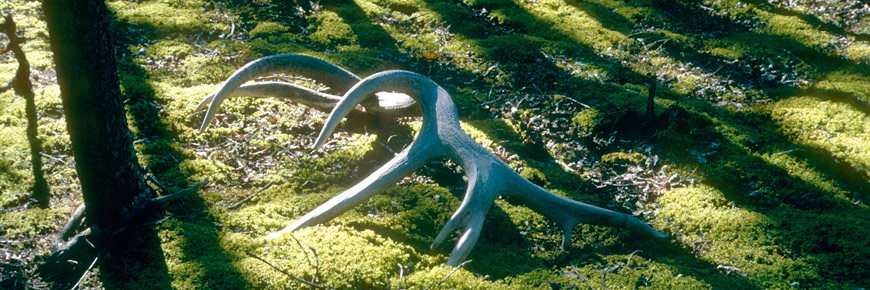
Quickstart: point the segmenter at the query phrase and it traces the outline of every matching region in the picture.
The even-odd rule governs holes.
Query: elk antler
[[[461,129],[455,105],[447,92],[431,80],[419,74],[403,71],[386,71],[365,78],[350,89],[335,107],[326,122],[313,148],[319,148],[343,118],[372,93],[392,90],[409,95],[422,106],[423,124],[417,138],[404,150],[361,182],[331,199],[281,231],[270,234],[265,238],[274,238],[285,232],[326,222],[367,200],[373,195],[434,159],[450,158],[458,162],[467,176],[468,186],[461,205],[448,221],[434,240],[432,247],[438,246],[453,232],[461,229],[461,235],[447,262],[449,266],[459,265],[471,251],[480,235],[486,213],[493,202],[499,195],[509,195],[534,210],[556,221],[564,232],[562,248],[569,244],[573,228],[579,223],[584,223],[625,228],[639,236],[655,239],[665,239],[669,236],[656,230],[634,217],[572,200],[552,193],[521,177],[497,157],[472,139]]]
[[[233,73],[216,93],[208,96],[201,101],[196,110],[209,107],[200,129],[201,133],[213,118],[225,98],[244,96],[287,98],[313,107],[325,111],[331,109],[342,97],[323,93],[290,83],[276,82],[263,82],[245,85],[243,84],[256,78],[262,76],[280,73],[296,74],[319,81],[336,91],[344,92],[360,81],[358,76],[338,66],[320,59],[303,55],[285,54],[265,57],[252,61]],[[399,95],[379,93],[377,102],[369,104],[363,104],[366,113],[376,114],[380,111],[389,111],[399,113],[412,113],[414,101],[406,96]]]

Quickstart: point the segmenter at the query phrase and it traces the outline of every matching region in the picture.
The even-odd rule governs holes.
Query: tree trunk
[[[149,192],[139,168],[128,126],[120,88],[114,49],[109,33],[109,11],[102,0],[45,0],[43,5],[63,101],[63,105],[86,209],[86,221],[91,225],[103,228],[118,220],[126,210],[130,209],[136,200],[146,196]]]

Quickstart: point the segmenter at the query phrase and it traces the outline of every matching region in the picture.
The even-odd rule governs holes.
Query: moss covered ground
[[[92,271],[85,286],[127,289],[294,289],[307,287],[287,274],[338,289],[586,289],[866,289],[870,284],[870,69],[870,9],[859,1],[833,0],[824,1],[472,0],[378,0],[297,2],[270,0],[108,1],[113,12],[121,81],[140,165],[175,191],[207,178],[211,182],[196,195],[165,207],[166,218],[153,220],[126,249],[139,258]],[[652,244],[618,229],[584,225],[576,228],[570,249],[560,250],[561,232],[550,220],[504,197],[491,208],[480,240],[462,269],[443,267],[452,247],[428,248],[434,237],[458,205],[466,183],[453,162],[429,165],[353,210],[324,225],[303,229],[273,241],[262,239],[366,176],[412,139],[420,119],[406,118],[399,125],[382,129],[346,122],[321,151],[309,150],[326,114],[281,100],[239,98],[226,101],[208,131],[197,133],[203,114],[193,108],[236,69],[255,58],[294,52],[326,59],[362,76],[389,69],[404,69],[430,76],[455,98],[466,132],[533,182],[573,199],[636,215],[675,239],[667,245]],[[43,210],[27,207],[30,172],[25,136],[24,101],[10,91],[0,95],[0,226],[3,272],[46,252],[44,236],[56,231],[81,200],[39,2],[15,0],[0,4],[0,10],[12,13],[29,42],[24,46],[33,67],[46,174],[52,190],[52,208]],[[14,75],[15,61],[4,49],[0,56],[0,82]],[[646,120],[646,101],[651,81],[656,81],[655,120]],[[280,75],[273,78],[322,89],[312,80]]]

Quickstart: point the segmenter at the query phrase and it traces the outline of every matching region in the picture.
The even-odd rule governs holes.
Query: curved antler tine
[[[484,222],[486,209],[483,209],[482,213],[479,211],[472,213],[473,217],[471,217],[455,246],[446,264],[446,266],[454,267],[460,265],[470,253],[474,247],[480,236]]]
[[[359,183],[336,196],[314,210],[305,215],[291,225],[279,231],[266,236],[267,239],[277,237],[284,233],[304,227],[312,226],[326,222],[338,216],[363,202],[367,201],[370,197],[384,188],[396,182],[414,171],[436,156],[437,149],[433,150],[433,144],[424,140],[416,139],[409,147],[402,151],[376,171]]]
[[[234,90],[246,82],[259,76],[277,73],[293,73],[314,79],[340,91],[345,91],[355,84],[361,79],[350,72],[323,60],[308,56],[285,54],[265,57],[252,61],[238,70],[225,81],[221,88],[214,96],[199,131],[204,130],[213,118],[221,104],[230,94]]]
[[[336,106],[326,121],[317,140],[313,146],[313,150],[319,149],[334,130],[342,119],[352,110],[352,108],[370,96],[377,92],[392,90],[406,94],[421,104],[425,111],[426,107],[434,106],[435,98],[439,88],[436,84],[427,78],[413,72],[393,70],[374,74],[360,81],[352,88],[345,93],[344,97]],[[435,117],[434,111],[428,114],[430,118]],[[427,121],[426,113],[424,113],[424,125]],[[421,102],[425,97],[425,101]]]
[[[270,81],[243,85],[230,92],[226,99],[246,96],[253,97],[272,97],[284,99],[288,99],[294,102],[306,105],[322,111],[331,111],[336,104],[340,101],[342,97],[316,91],[305,87],[290,83]],[[211,94],[205,97],[195,110],[197,111],[209,105],[214,98],[215,94]]]
[[[562,244],[563,248],[569,245],[572,231],[576,224],[581,223],[623,228],[628,230],[637,236],[657,240],[669,239],[669,235],[659,232],[640,220],[629,215],[601,208],[573,200],[554,194],[514,173],[504,177],[509,185],[510,196],[534,210],[556,221],[561,226],[564,233],[564,238]]]
[[[481,234],[486,215],[496,195],[490,194],[498,191],[502,184],[495,182],[489,182],[498,172],[490,170],[490,164],[472,164],[465,171],[468,181],[468,185],[462,203],[435,238],[430,249],[437,247],[449,236],[459,228],[463,229],[461,234],[446,264],[450,266],[456,266],[463,262],[473,248]]]
[[[210,104],[211,104],[213,99],[214,99],[215,94],[213,93],[208,95],[204,98],[201,101],[194,110],[194,112],[197,112],[205,108]]]
[[[243,85],[232,91],[227,97],[227,99],[239,97],[260,97],[262,98],[271,97],[290,100],[329,113],[342,98],[342,97],[313,90],[305,87],[290,83],[269,81]],[[398,113],[419,114],[419,112],[415,112],[413,106],[415,103],[412,98],[404,94],[383,92],[375,93],[378,98],[378,110],[395,111]],[[197,106],[193,111],[199,111],[207,107],[211,103],[215,95],[214,93],[205,97]],[[356,106],[356,110],[362,111],[362,106]]]

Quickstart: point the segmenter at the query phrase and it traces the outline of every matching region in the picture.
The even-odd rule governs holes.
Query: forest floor
[[[870,6],[858,0],[741,1],[555,0],[382,0],[326,1],[301,7],[288,1],[196,0],[174,1],[111,1],[121,80],[131,129],[142,168],[175,191],[207,178],[211,181],[195,195],[165,207],[165,218],[154,219],[125,243],[126,260],[94,268],[85,279],[84,288],[153,289],[307,288],[288,273],[329,288],[354,289],[571,289],[868,289],[870,283]],[[305,54],[328,60],[363,77],[387,69],[411,70],[432,78],[454,97],[465,131],[531,181],[566,197],[636,216],[675,238],[670,245],[654,245],[618,229],[585,225],[576,227],[570,247],[562,251],[560,227],[539,214],[501,197],[489,211],[480,240],[460,270],[443,266],[453,246],[429,249],[429,244],[459,203],[465,188],[460,168],[451,161],[430,164],[351,211],[321,226],[302,229],[276,240],[263,239],[365,177],[415,137],[420,118],[405,118],[391,128],[374,128],[346,120],[322,150],[309,150],[327,114],[278,99],[237,98],[226,101],[208,130],[197,132],[204,114],[193,109],[236,69],[256,58],[285,53]],[[50,251],[46,245],[81,201],[40,2],[13,0],[0,4],[0,11],[13,14],[25,38],[36,92],[43,160],[52,195],[50,209],[32,208],[27,191],[32,182],[23,99],[10,91],[0,97],[0,289],[49,288],[34,276],[33,263]],[[10,80],[17,65],[10,52],[0,51],[0,83]],[[653,123],[646,119],[646,101],[652,81],[657,84]],[[321,89],[314,80],[276,74],[272,78]]]

